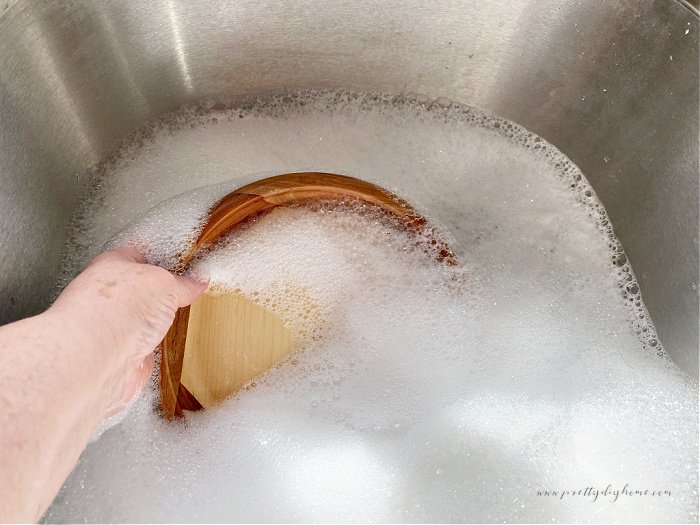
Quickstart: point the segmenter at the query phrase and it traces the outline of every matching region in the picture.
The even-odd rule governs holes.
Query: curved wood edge
[[[182,415],[182,409],[178,403],[178,399],[185,349],[185,344],[189,319],[190,307],[186,306],[178,309],[173,322],[161,344],[160,378],[161,408],[163,415],[168,419]]]
[[[210,210],[207,223],[196,240],[186,253],[182,254],[180,269],[185,270],[200,250],[215,243],[247,219],[270,211],[277,207],[292,206],[314,200],[329,199],[354,198],[376,206],[397,217],[409,228],[419,233],[423,232],[428,224],[427,220],[415,211],[407,202],[378,186],[352,177],[320,172],[301,172],[275,176],[257,181],[233,191],[214,204]],[[180,384],[189,316],[189,306],[178,310],[175,319],[162,343],[161,376],[161,408],[164,416],[169,419],[182,415],[182,409],[195,410],[202,407],[198,401]],[[445,242],[437,238],[432,238],[431,243],[437,250],[437,259],[449,265],[456,264],[454,255]]]

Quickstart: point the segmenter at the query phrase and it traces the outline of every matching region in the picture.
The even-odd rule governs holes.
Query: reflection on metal
[[[185,43],[180,33],[180,24],[176,10],[176,6],[172,0],[165,0],[168,14],[168,17],[173,38],[172,44],[176,53],[177,59],[182,76],[182,81],[185,87],[186,91],[190,93],[194,90],[185,51]]]

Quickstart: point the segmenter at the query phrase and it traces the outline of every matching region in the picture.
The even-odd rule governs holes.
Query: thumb
[[[178,298],[178,306],[181,307],[188,306],[198,298],[208,287],[208,279],[205,283],[188,276],[175,276],[177,285],[176,293]]]

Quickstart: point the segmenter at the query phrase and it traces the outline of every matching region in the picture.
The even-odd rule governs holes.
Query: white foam
[[[79,215],[67,257],[67,276],[108,242],[135,242],[148,248],[150,259],[168,267],[192,237],[210,205],[233,188],[265,175],[312,169],[347,174],[380,184],[408,199],[441,228],[461,262],[457,268],[437,263],[411,237],[357,206],[298,208],[272,213],[237,231],[194,266],[220,286],[237,289],[276,310],[296,332],[303,347],[294,360],[272,370],[218,409],[189,415],[185,423],[166,423],[153,410],[155,392],[149,391],[121,424],[90,446],[45,519],[53,521],[697,521],[697,386],[664,356],[629,267],[598,200],[577,168],[544,141],[511,123],[453,105],[376,94],[306,93],[189,108],[141,133],[96,171],[97,186]],[[537,496],[537,490],[604,489],[609,483],[614,488],[670,490],[671,496],[621,496],[614,504],[607,498]]]

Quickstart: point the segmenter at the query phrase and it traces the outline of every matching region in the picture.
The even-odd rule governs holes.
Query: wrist
[[[110,340],[112,336],[101,332],[98,328],[105,325],[97,317],[97,312],[90,315],[82,315],[63,305],[55,305],[37,317],[41,329],[48,339],[52,339],[58,361],[56,366],[60,368],[66,367],[65,377],[71,382],[80,386],[81,391],[92,393],[79,401],[84,404],[85,415],[95,417],[97,425],[112,402],[113,380],[109,371],[115,369],[116,353],[112,351],[115,346]]]

